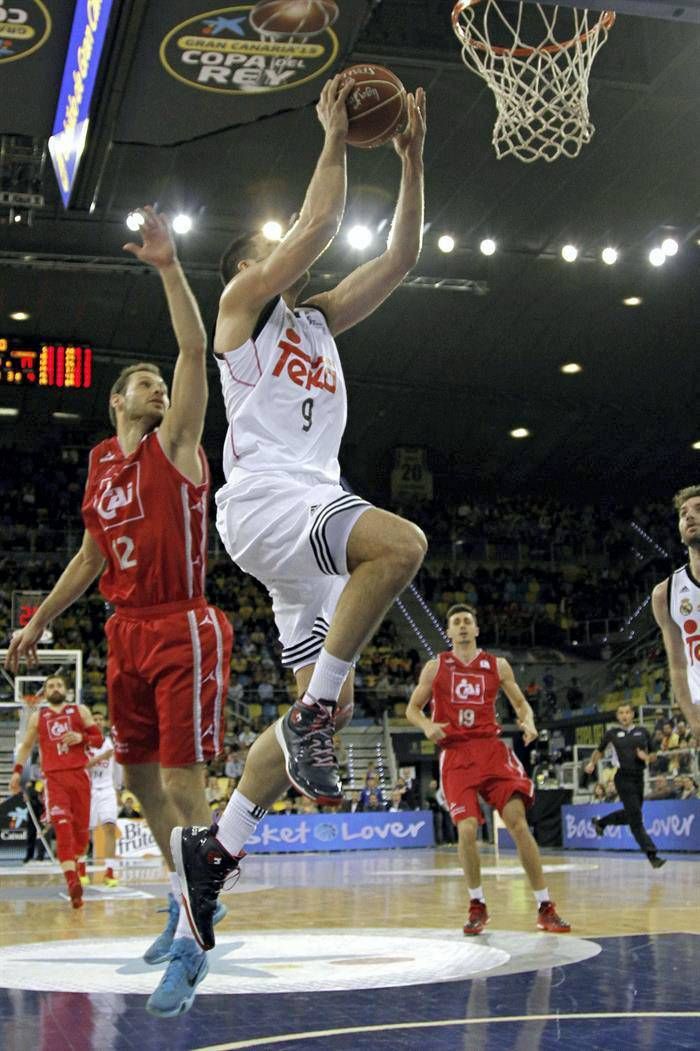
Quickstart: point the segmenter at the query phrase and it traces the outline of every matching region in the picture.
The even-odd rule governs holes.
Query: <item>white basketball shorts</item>
[[[322,647],[340,595],[348,579],[346,553],[348,539],[355,522],[372,505],[336,484],[314,481],[301,475],[265,473],[225,486],[217,492],[217,528],[228,553],[237,566],[260,581],[271,595],[275,620],[283,648],[281,663],[295,671],[315,661]]]
[[[91,789],[90,824],[91,830],[101,825],[111,823],[117,825],[117,800],[116,791],[110,787],[96,790]]]

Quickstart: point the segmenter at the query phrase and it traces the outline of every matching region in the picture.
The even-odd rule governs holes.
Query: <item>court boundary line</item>
[[[587,1012],[571,1014],[551,1013],[547,1014],[468,1018],[379,1024],[283,1034],[270,1037],[257,1037],[251,1040],[235,1041],[222,1044],[201,1046],[193,1051],[243,1051],[247,1049],[278,1044],[289,1041],[310,1040],[365,1033],[406,1030],[504,1023],[618,1019],[673,1018],[700,1018],[700,1011],[639,1011],[637,1012]]]

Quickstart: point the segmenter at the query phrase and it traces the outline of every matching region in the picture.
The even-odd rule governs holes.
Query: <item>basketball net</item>
[[[616,17],[613,11],[593,12],[567,8],[563,15],[558,7],[546,9],[540,4],[529,5],[525,27],[523,20],[525,3],[508,4],[515,11],[508,18],[497,0],[458,0],[452,11],[453,30],[462,44],[462,58],[465,65],[485,81],[495,96],[497,113],[492,139],[498,158],[511,155],[527,163],[540,159],[550,162],[563,155],[574,158],[591,138],[595,129],[590,119],[588,104],[588,82],[593,59],[605,42]]]

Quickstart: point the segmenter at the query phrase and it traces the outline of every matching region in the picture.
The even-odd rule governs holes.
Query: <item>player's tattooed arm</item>
[[[512,669],[508,661],[503,658],[497,658],[497,664],[502,688],[516,714],[518,725],[524,736],[524,743],[528,745],[537,739],[538,734],[534,722],[534,714],[531,707],[514,678]]]
[[[415,265],[420,255],[424,217],[423,147],[426,131],[425,92],[420,87],[414,95],[407,96],[408,120],[406,130],[394,139],[395,148],[402,161],[401,183],[390,237],[386,252],[357,268],[332,290],[314,296],[310,302],[318,305],[328,319],[330,330],[334,336],[350,328],[371,314],[396,288]]]
[[[446,736],[444,729],[447,723],[437,723],[425,715],[423,710],[428,703],[432,695],[432,689],[438,668],[438,663],[435,659],[425,665],[422,671],[417,685],[412,694],[407,706],[406,715],[406,720],[422,731],[428,739],[437,743]]]
[[[700,735],[700,705],[693,704],[688,683],[686,657],[682,636],[677,624],[672,620],[668,608],[668,580],[664,580],[652,590],[652,608],[655,619],[662,633],[667,660],[672,691],[675,699],[682,711],[692,732],[696,737]]]

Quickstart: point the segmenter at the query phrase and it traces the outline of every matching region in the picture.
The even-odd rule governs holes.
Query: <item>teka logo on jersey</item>
[[[683,625],[684,631],[684,640],[687,650],[687,660],[690,667],[700,663],[700,633],[698,633],[698,624],[694,619],[684,621]]]
[[[337,378],[335,370],[327,359],[323,358],[313,359],[300,348],[301,338],[293,328],[287,328],[285,332],[286,338],[279,340],[278,345],[282,352],[271,375],[278,377],[284,369],[288,377],[294,384],[307,390],[314,388],[323,389],[334,395],[337,385]]]
[[[100,479],[99,484],[99,491],[94,500],[94,505],[101,522],[103,529],[107,530],[144,517],[140,494],[140,466],[138,461],[127,465],[119,470]]]
[[[453,672],[453,700],[458,703],[479,704],[484,704],[485,694],[485,683],[484,676],[476,673],[465,673]]]

